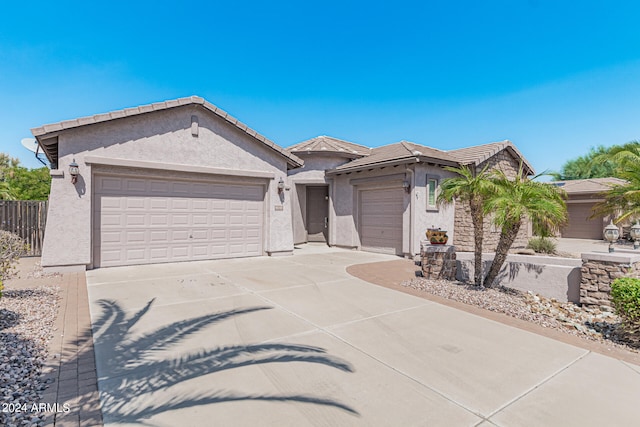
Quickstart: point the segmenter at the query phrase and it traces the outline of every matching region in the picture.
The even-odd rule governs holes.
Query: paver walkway
[[[39,261],[37,257],[21,259],[19,265],[19,277],[6,282],[7,289],[35,288],[45,285],[55,285],[60,287],[58,314],[54,326],[53,337],[49,344],[49,356],[43,369],[45,379],[49,384],[38,404],[45,403],[50,404],[53,411],[46,412],[46,427],[102,427],[95,363],[85,273],[67,273],[63,275],[32,277],[28,277]],[[69,410],[65,411],[65,403]]]

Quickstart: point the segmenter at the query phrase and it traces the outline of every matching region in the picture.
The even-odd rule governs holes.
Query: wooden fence
[[[39,256],[41,255],[47,212],[47,201],[14,201],[0,200],[0,229],[5,230],[18,235],[29,245],[29,250],[26,256]]]

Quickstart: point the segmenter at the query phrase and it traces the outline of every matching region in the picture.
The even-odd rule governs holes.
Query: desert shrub
[[[25,252],[27,248],[23,240],[18,236],[9,232],[0,230],[0,285],[1,285],[2,281],[12,276],[15,270],[15,263]],[[0,286],[0,297],[1,295],[2,287]]]
[[[614,280],[611,285],[611,292],[610,292],[612,303],[618,315],[623,319],[625,323],[634,324],[640,324],[640,279],[624,277]]]
[[[552,254],[556,252],[556,243],[548,238],[542,237],[535,237],[530,239],[528,243],[527,248],[531,249],[538,253]]]

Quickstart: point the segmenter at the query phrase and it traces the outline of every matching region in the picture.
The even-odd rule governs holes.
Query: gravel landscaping
[[[597,308],[581,307],[572,303],[564,303],[544,297],[507,288],[486,289],[459,282],[442,280],[430,280],[422,278],[417,278],[402,283],[403,286],[427,292],[431,294],[507,315],[545,327],[559,330],[582,338],[601,342],[635,352],[640,352],[640,348],[627,342],[623,337],[620,326],[620,318],[608,307],[604,306]]]
[[[52,336],[52,331],[57,312],[59,287],[55,286],[42,286],[32,289],[5,289],[0,300],[0,426],[39,426],[44,425],[45,412],[34,410],[33,404],[38,405],[47,386],[42,379],[42,370],[48,354],[48,344]]]

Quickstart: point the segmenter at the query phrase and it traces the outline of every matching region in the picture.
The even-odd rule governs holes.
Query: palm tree
[[[625,168],[632,164],[640,165],[640,142],[636,141],[632,141],[623,145],[611,147],[608,151],[598,155],[593,160],[593,164],[596,165],[607,163],[613,164],[616,170],[613,172],[620,173],[620,172],[624,173]]]
[[[457,176],[444,179],[441,184],[438,199],[438,203],[451,203],[455,200],[469,203],[472,221],[474,231],[474,282],[476,286],[482,286],[482,249],[484,233],[484,207],[487,196],[492,192],[493,185],[489,179],[488,164],[479,172],[465,165],[460,167],[447,167],[444,169],[457,174]]]
[[[620,146],[613,147],[606,155],[598,156],[594,161],[602,162],[609,161],[616,164],[616,176],[627,181],[627,183],[613,186],[605,195],[605,200],[595,205],[594,214],[592,217],[610,214],[619,215],[615,222],[618,223],[627,219],[632,219],[640,216],[640,143],[636,141]]]
[[[501,232],[494,259],[484,282],[485,287],[492,287],[507,257],[508,252],[516,238],[520,229],[527,218],[533,222],[535,229],[543,227],[548,230],[556,230],[567,221],[567,210],[564,201],[564,192],[556,186],[541,182],[534,181],[539,175],[531,179],[526,176],[521,163],[517,176],[509,179],[502,171],[495,171],[491,179],[498,191],[485,202],[485,213],[493,212],[493,222],[500,228]]]

